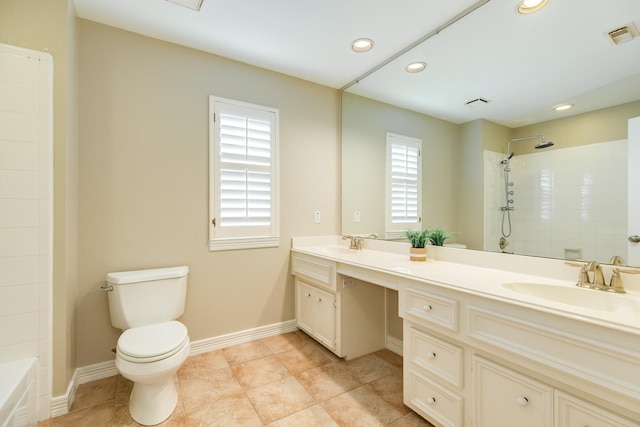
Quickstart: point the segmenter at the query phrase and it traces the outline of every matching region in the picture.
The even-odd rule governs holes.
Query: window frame
[[[390,239],[397,239],[404,238],[404,231],[411,229],[420,229],[422,221],[422,144],[422,140],[415,138],[388,132],[386,134],[386,192],[385,201],[386,205],[385,226],[385,238]],[[416,148],[418,152],[416,181],[417,193],[417,220],[414,222],[393,222],[392,213],[392,186],[393,182],[392,173],[392,161],[391,150],[393,145],[403,145],[407,147]]]
[[[279,109],[210,95],[209,100],[209,240],[208,245],[210,251],[219,251],[257,248],[278,247],[280,242],[279,227]],[[240,111],[246,113],[248,118],[253,117],[270,117],[270,163],[268,167],[270,180],[270,207],[269,224],[261,226],[255,225],[244,226],[238,225],[222,227],[220,197],[223,192],[221,186],[221,136],[220,125],[222,121],[220,117],[229,111]],[[249,172],[254,172],[259,169],[264,172],[265,166],[251,166],[245,169]]]

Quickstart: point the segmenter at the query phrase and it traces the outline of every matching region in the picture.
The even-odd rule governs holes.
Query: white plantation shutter
[[[278,110],[211,97],[210,108],[212,112],[210,154],[212,168],[211,172],[210,209],[211,213],[210,234],[210,250],[218,250],[278,246],[277,189],[277,128]]]
[[[402,237],[402,232],[408,229],[420,229],[421,216],[421,140],[394,134],[387,133],[387,228],[386,233],[388,238]]]

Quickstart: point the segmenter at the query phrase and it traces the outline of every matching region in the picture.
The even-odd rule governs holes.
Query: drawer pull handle
[[[432,306],[430,305],[426,305],[423,307],[424,311],[428,311],[427,312],[432,310]]]
[[[426,398],[426,403],[430,405],[434,404],[436,401],[435,397],[431,397],[427,399]]]
[[[309,293],[305,296],[310,297],[311,297],[311,294]]]
[[[432,359],[436,358],[436,354],[435,352],[432,352],[428,353],[427,357],[430,359]]]
[[[528,398],[524,396],[519,396],[517,400],[518,404],[524,407],[525,406],[527,406],[529,402]]]

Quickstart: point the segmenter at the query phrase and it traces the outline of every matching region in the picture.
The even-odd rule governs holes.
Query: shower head
[[[510,146],[512,142],[514,142],[532,139],[540,139],[541,141],[537,144],[535,146],[536,149],[541,149],[549,147],[553,145],[553,142],[547,141],[543,135],[535,135],[533,136],[529,136],[517,138],[514,138],[509,141],[507,146],[507,150],[506,154],[508,159],[513,158],[513,154],[510,150]]]
[[[554,145],[554,143],[550,141],[546,141],[543,137],[542,141],[534,146],[535,149],[542,149],[550,147]]]

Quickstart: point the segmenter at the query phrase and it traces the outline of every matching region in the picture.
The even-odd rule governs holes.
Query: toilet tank
[[[121,329],[127,329],[176,319],[183,314],[186,297],[188,266],[143,270],[109,273],[106,278],[107,286],[111,286],[112,290],[108,294],[109,307],[111,322],[114,327]]]

